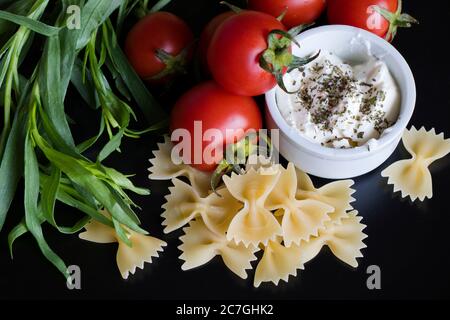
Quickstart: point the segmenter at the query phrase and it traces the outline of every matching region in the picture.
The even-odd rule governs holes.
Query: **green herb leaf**
[[[79,38],[77,42],[77,50],[80,50],[84,48],[90,40],[93,33],[121,4],[123,0],[89,0],[83,8],[81,16],[81,23],[82,29],[80,30],[80,34]]]
[[[149,195],[150,193],[148,189],[141,188],[135,187],[133,183],[124,175],[116,170],[112,168],[103,167],[103,169],[107,175],[114,183],[123,188],[127,190],[129,190],[137,194],[142,195]]]
[[[22,219],[22,220],[17,226],[12,229],[8,235],[8,245],[10,253],[11,258],[13,259],[13,245],[16,240],[23,235],[29,232],[29,231],[26,225],[25,219]]]
[[[66,27],[62,29],[59,35],[60,47],[60,56],[61,66],[60,64],[61,72],[61,86],[60,84],[61,91],[61,95],[64,97],[66,94],[70,81],[72,74],[72,70],[77,56],[79,52],[77,50],[77,43],[81,33],[81,30],[74,29],[70,29]],[[57,23],[59,25],[63,25],[67,23],[67,15],[66,17],[67,8],[71,5],[76,5],[79,7],[84,7],[85,0],[63,0],[63,8]]]
[[[55,204],[59,190],[60,183],[61,177],[61,172],[58,168],[53,168],[50,176],[47,180],[42,183],[41,194],[41,206],[44,218],[48,222],[60,232],[64,234],[72,234],[77,232],[81,230],[86,224],[90,219],[90,217],[85,217],[78,221],[74,226],[70,227],[62,227],[57,224],[55,220],[54,212],[55,208]]]
[[[118,12],[116,28],[118,36],[119,35],[120,35],[122,30],[125,19],[131,12],[136,6],[139,2],[141,0],[123,0]]]
[[[60,201],[65,204],[74,208],[78,209],[97,221],[111,227],[113,227],[112,221],[100,213],[96,205],[92,205],[85,202],[83,196],[76,191],[73,187],[66,185],[62,184],[59,189],[57,196],[58,201]],[[41,180],[45,180],[49,177],[41,174]]]
[[[159,11],[169,4],[172,1],[170,0],[159,0],[150,10],[151,13]]]
[[[53,36],[59,34],[60,28],[53,27],[25,16],[17,15],[6,11],[0,10],[0,19],[6,20],[25,27],[35,32],[45,36]]]
[[[110,140],[103,148],[100,152],[97,159],[98,162],[102,162],[104,160],[111,154],[115,151],[119,149],[124,133],[124,129],[122,129],[114,136]]]
[[[35,131],[34,136],[36,141],[40,148],[48,159],[70,178],[75,183],[87,190],[91,194],[109,211],[114,218],[131,229],[142,234],[147,234],[147,232],[138,226],[139,221],[136,221],[135,217],[130,215],[125,212],[115,196],[109,190],[105,183],[100,180],[92,174],[80,160],[70,157],[49,147],[41,137]]]
[[[28,229],[37,241],[39,247],[44,255],[63,275],[67,277],[67,272],[66,274],[67,267],[60,257],[53,252],[48,245],[42,233],[41,222],[39,218],[38,206],[39,190],[39,168],[32,142],[31,137],[27,134],[25,145],[25,175],[27,178],[25,181],[25,193],[24,197],[25,213],[25,221]]]
[[[23,118],[19,116],[19,112],[16,112],[16,116],[7,142],[5,151],[1,160],[0,171],[0,232],[2,228],[8,211],[14,196],[18,184],[23,174],[23,163],[24,155],[23,155],[25,135],[24,129],[25,127]]]
[[[71,81],[74,86],[77,90],[80,95],[87,104],[94,110],[99,108],[100,104],[95,90],[93,89],[94,85],[89,70],[83,70],[83,64],[80,60],[76,60],[74,67],[72,71]],[[83,80],[83,71],[85,75]]]
[[[58,192],[61,176],[61,171],[58,169],[53,167],[49,179],[42,184],[41,201],[42,208],[43,214],[46,220],[54,227],[58,228],[54,218],[54,212],[56,197]]]
[[[74,150],[75,148],[75,144],[73,140],[64,110],[64,99],[62,93],[60,68],[61,66],[61,51],[59,39],[58,37],[51,37],[47,41],[41,61],[40,70],[38,77],[43,108],[48,116],[47,119],[47,124],[53,128],[64,143],[63,149]]]
[[[96,136],[92,137],[76,146],[78,147],[77,148],[80,153],[82,153],[89,149],[90,148],[96,143],[103,133],[105,129],[105,122],[103,117],[101,117],[100,122],[100,128],[98,133]]]
[[[5,11],[19,15],[26,16],[30,10],[33,4],[30,0],[15,0],[13,1],[2,1],[5,2],[9,2],[10,4]],[[4,35],[5,39],[1,39],[3,40],[10,39],[11,34],[17,29],[17,25],[9,21],[0,19],[0,35]],[[1,6],[3,7],[8,4],[5,3]],[[4,45],[4,41],[2,41],[2,45]]]
[[[112,220],[114,225],[115,230],[117,235],[127,246],[132,247],[132,243],[129,238],[128,235],[128,234],[125,230],[117,220],[113,218]]]

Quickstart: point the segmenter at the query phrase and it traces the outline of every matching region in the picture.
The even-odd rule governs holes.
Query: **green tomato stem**
[[[420,22],[408,14],[402,12],[402,6],[403,8],[402,0],[398,0],[398,4],[397,9],[395,13],[393,13],[379,6],[372,6],[373,10],[378,13],[389,22],[389,28],[386,34],[385,39],[390,42],[394,39],[397,33],[399,27],[410,28],[413,24],[417,24]]]
[[[188,55],[189,55],[193,45],[192,43],[181,51],[181,53],[175,56],[172,55],[161,49],[157,49],[155,53],[156,57],[165,65],[165,69],[156,75],[149,77],[145,78],[145,80],[157,80],[162,79],[168,76],[182,74],[187,74],[187,67]]]
[[[244,10],[241,8],[231,4],[226,1],[221,1],[220,4],[227,6],[230,10],[236,13],[240,13]]]
[[[264,135],[260,135],[256,133],[251,133],[235,143],[227,145],[225,156],[221,161],[212,175],[210,185],[213,192],[220,196],[216,191],[222,180],[222,177],[233,172],[237,174],[242,174],[246,172],[240,166],[246,164],[248,157],[258,151],[257,143],[260,139],[264,140],[267,146],[271,146],[270,138]]]
[[[286,71],[290,71],[295,68],[298,68],[312,61],[318,57],[319,53],[302,58],[294,56],[291,52],[292,43],[300,47],[300,45],[294,37],[308,26],[299,26],[299,27],[292,29],[288,32],[281,30],[272,30],[268,36],[268,47],[262,54],[259,61],[261,68],[272,74],[275,78],[278,84],[282,90],[288,93],[294,93],[288,91],[283,80],[283,75]]]

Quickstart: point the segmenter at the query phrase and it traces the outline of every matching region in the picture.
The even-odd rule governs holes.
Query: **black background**
[[[325,249],[288,283],[281,282],[278,287],[266,283],[257,289],[252,286],[253,271],[247,280],[242,280],[227,269],[219,258],[200,268],[185,272],[181,271],[178,248],[180,231],[165,236],[162,232],[160,213],[164,195],[168,193],[168,182],[152,182],[147,179],[148,160],[152,155],[157,137],[147,136],[137,141],[127,139],[122,148],[122,154],[115,154],[107,164],[129,173],[137,173],[134,181],[137,185],[148,187],[153,191],[150,197],[133,197],[143,209],[140,215],[144,227],[153,235],[163,239],[169,244],[162,256],[126,281],[122,280],[115,263],[116,245],[98,245],[83,241],[76,236],[62,236],[47,226],[44,230],[51,246],[69,264],[80,265],[82,272],[82,290],[67,290],[63,276],[45,260],[31,236],[26,235],[15,243],[14,260],[10,259],[7,246],[7,233],[23,216],[22,198],[16,199],[0,237],[0,298],[59,299],[123,298],[158,299],[357,299],[450,298],[450,255],[448,246],[450,235],[450,156],[432,165],[434,197],[421,203],[412,202],[392,193],[392,189],[380,175],[381,171],[391,163],[408,155],[401,146],[380,169],[356,179],[355,207],[364,218],[368,237],[359,268],[355,270],[343,264]],[[410,64],[416,79],[418,98],[412,124],[417,127],[436,128],[437,132],[444,132],[450,137],[450,55],[448,51],[450,11],[448,1],[434,1],[404,0],[405,10],[420,20],[420,25],[408,30],[400,30],[394,44]],[[186,1],[174,0],[167,10],[178,14],[188,22],[197,34],[211,17],[223,10],[217,1],[205,0]],[[78,97],[68,99],[67,111],[79,124],[73,128],[79,141],[95,132],[96,115],[88,113]],[[366,268],[371,265],[380,265],[382,290],[369,291],[366,286]],[[75,219],[78,213],[61,205],[57,211],[60,219]],[[181,87],[172,94],[158,97],[168,105],[185,87]],[[314,179],[318,185],[327,182]]]

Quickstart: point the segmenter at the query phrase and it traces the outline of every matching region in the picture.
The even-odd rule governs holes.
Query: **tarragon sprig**
[[[13,244],[21,235],[30,232],[37,242],[44,256],[67,277],[65,263],[47,244],[42,229],[42,224],[47,223],[66,235],[77,232],[92,218],[114,228],[123,243],[131,244],[126,230],[132,230],[146,235],[134,210],[136,206],[127,192],[143,195],[150,193],[147,189],[136,187],[128,176],[101,163],[120,147],[123,136],[137,137],[141,133],[158,129],[165,124],[166,116],[129,64],[117,43],[116,34],[108,17],[123,4],[124,0],[62,0],[57,2],[61,13],[52,26],[41,22],[44,16],[48,22],[53,16],[47,13],[48,0],[30,0],[30,7],[26,15],[0,11],[0,20],[13,22],[18,28],[3,46],[0,56],[0,91],[4,100],[0,103],[8,116],[2,129],[3,150],[0,159],[0,231],[20,179],[24,178],[24,216],[20,223],[9,232],[8,240],[11,252]],[[90,97],[101,113],[99,135],[77,145],[70,128],[64,101],[71,82],[84,98]],[[27,50],[34,39],[35,32],[44,35],[43,50],[31,76],[27,79],[19,73],[19,65],[27,59]],[[55,210],[57,201],[75,208],[86,214],[72,226],[63,226],[58,223]],[[151,127],[141,132],[129,130],[130,120],[134,115],[132,100],[137,104],[150,121]],[[81,7],[81,30],[70,30],[65,27],[67,7],[74,4]],[[102,146],[97,146],[98,153],[95,159],[87,158],[83,153],[97,143],[106,129],[109,140]],[[105,74],[107,68],[115,77],[115,86],[111,85]],[[111,218],[107,218],[99,213],[102,208],[111,213]],[[84,57],[87,63],[83,67]]]

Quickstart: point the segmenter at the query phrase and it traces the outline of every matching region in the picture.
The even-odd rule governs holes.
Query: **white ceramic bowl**
[[[320,49],[332,52],[346,61],[362,63],[367,57],[367,47],[363,43],[368,45],[371,53],[385,62],[398,85],[401,93],[401,104],[399,118],[395,125],[385,131],[375,145],[365,146],[349,149],[337,149],[325,147],[312,142],[304,137],[294,128],[289,126],[279,111],[276,100],[276,87],[266,94],[266,118],[269,129],[280,129],[279,136],[279,150],[282,156],[293,163],[299,168],[308,173],[319,177],[333,179],[344,179],[359,176],[369,172],[384,163],[397,147],[404,131],[413,114],[416,100],[416,91],[414,78],[408,64],[399,52],[389,43],[383,39],[367,31],[355,27],[336,25],[330,25],[311,29],[297,36],[297,40],[300,44],[301,48],[294,46],[293,51],[294,55],[303,56],[316,52]]]

